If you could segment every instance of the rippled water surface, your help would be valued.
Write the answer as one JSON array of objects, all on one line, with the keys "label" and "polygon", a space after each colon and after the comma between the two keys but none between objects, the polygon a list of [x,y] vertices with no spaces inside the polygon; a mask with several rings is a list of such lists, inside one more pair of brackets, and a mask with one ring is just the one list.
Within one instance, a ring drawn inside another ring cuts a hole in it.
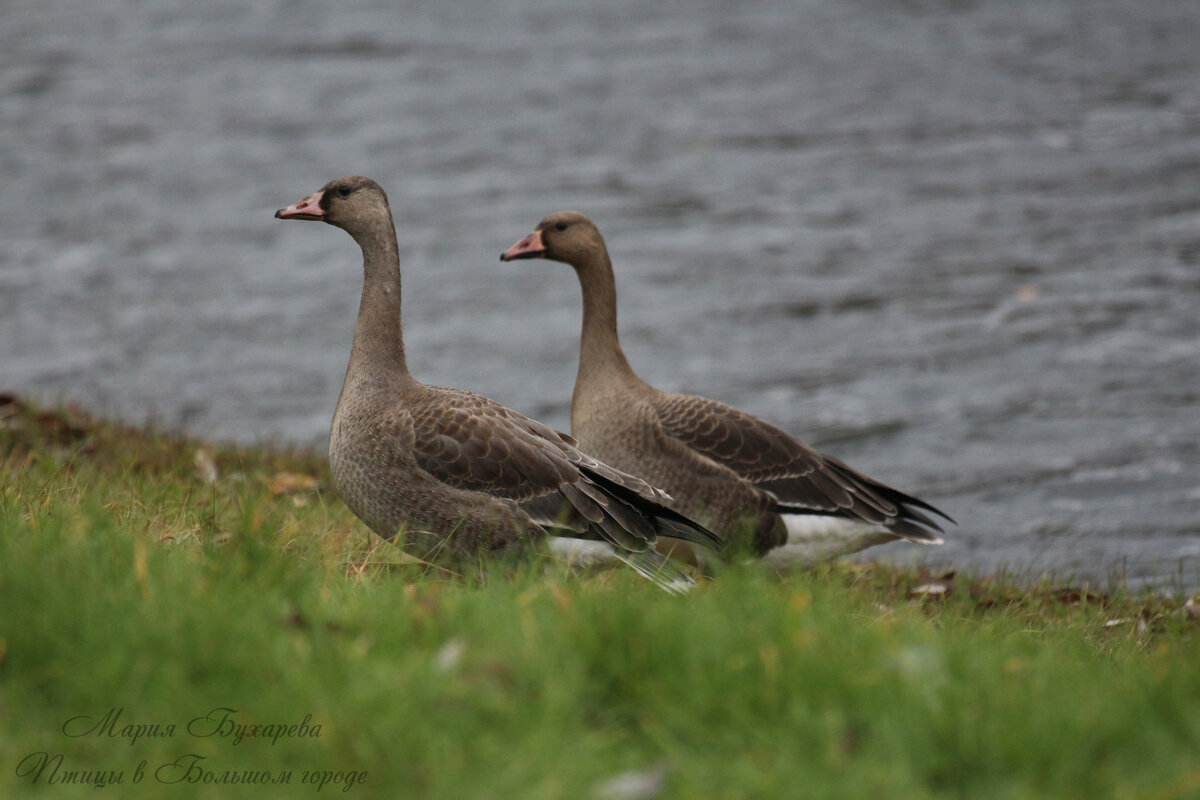
[{"label": "rippled water surface", "polygon": [[[1192,0],[1145,2],[741,0],[733,2],[233,2],[43,0],[0,9],[0,161],[4,177],[0,279],[0,388],[221,438],[321,443],[341,383],[360,286],[360,254],[346,235],[324,226],[277,222],[271,214],[341,173],[366,173],[384,184],[393,200],[405,269],[406,332],[413,371],[423,380],[473,388],[565,429],[576,359],[579,296],[570,268],[546,262],[499,263],[496,256],[550,211],[577,207],[597,219],[616,262],[624,346],[638,372],[660,388],[701,392],[756,411],[858,467],[942,506],[960,521],[943,548],[914,555],[962,565],[1196,583],[1200,547],[1200,6]],[[913,558],[914,547],[891,546],[872,555]]]}]

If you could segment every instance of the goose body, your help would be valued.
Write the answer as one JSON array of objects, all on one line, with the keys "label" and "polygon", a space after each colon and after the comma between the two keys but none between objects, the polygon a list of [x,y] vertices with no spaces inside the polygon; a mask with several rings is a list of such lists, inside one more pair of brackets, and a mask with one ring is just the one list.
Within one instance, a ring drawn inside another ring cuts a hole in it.
[{"label": "goose body", "polygon": [[583,314],[579,365],[571,404],[571,430],[579,445],[611,465],[632,473],[669,492],[673,508],[760,555],[807,565],[898,539],[924,544],[941,544],[941,527],[929,514],[950,518],[932,506],[855,470],[834,457],[820,453],[778,427],[738,408],[701,396],[660,391],[643,381],[631,368],[621,348],[617,332],[615,278],[603,238],[592,221],[579,212],[560,212],[543,219],[536,229],[502,254],[500,259],[547,258],[573,266],[582,288]]},{"label": "goose body", "polygon": [[363,250],[363,290],[347,371],[331,425],[329,456],[334,485],[341,498],[368,527],[389,541],[404,530],[404,547],[426,558],[442,551],[459,554],[519,549],[547,533],[609,542],[623,559],[668,589],[679,589],[688,579],[653,551],[659,533],[710,547],[719,541],[711,532],[665,506],[666,493],[581,451],[571,437],[473,392],[421,383],[407,370],[401,321],[401,279],[397,240],[386,193],[368,177],[338,178],[302,200],[276,212],[276,218],[323,221],[346,230]]}]

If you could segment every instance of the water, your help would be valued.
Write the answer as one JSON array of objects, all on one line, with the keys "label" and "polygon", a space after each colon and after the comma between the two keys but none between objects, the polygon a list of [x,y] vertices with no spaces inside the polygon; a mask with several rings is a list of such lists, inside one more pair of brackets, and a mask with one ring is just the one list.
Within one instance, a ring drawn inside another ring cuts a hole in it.
[{"label": "water", "polygon": [[736,3],[405,2],[44,0],[0,9],[0,166],[5,177],[0,226],[0,388],[222,439],[322,442],[341,382],[359,293],[359,253],[341,231],[273,220],[272,212],[345,172],[370,174],[392,195],[404,264],[409,363],[422,380],[472,388],[565,429],[577,350],[579,291],[568,267],[539,261],[500,265],[496,256],[550,211],[577,207],[597,219],[616,262],[624,345],[637,371],[660,388],[702,392],[757,412],[858,467],[942,506],[960,521],[937,551],[890,546],[871,555],[965,565],[1194,585],[1200,569],[1200,47],[1200,7],[1192,0],[1145,2],[740,0]]}]

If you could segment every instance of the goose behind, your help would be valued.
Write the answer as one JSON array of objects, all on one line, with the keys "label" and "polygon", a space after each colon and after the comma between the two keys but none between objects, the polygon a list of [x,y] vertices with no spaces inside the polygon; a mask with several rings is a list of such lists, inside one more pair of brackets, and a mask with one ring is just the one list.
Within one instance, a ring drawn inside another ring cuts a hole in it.
[{"label": "goose behind", "polygon": [[628,563],[669,590],[684,588],[689,579],[652,550],[659,533],[709,547],[720,543],[713,533],[663,505],[667,495],[639,479],[612,468],[576,448],[574,439],[473,392],[423,384],[408,372],[401,321],[401,277],[397,239],[386,193],[375,181],[358,175],[336,179],[302,200],[276,212],[276,218],[322,221],[347,231],[363,251],[363,289],[347,371],[331,425],[329,456],[335,489],[353,512],[371,529],[388,540],[405,531],[405,547],[426,558],[444,549],[455,555],[519,549],[546,533],[608,541]]},{"label": "goose behind", "polygon": [[533,231],[503,253],[501,261],[541,257],[572,265],[581,284],[583,307],[579,365],[571,405],[571,431],[582,447],[615,466],[636,474],[672,494],[672,507],[759,554],[807,565],[898,539],[924,544],[941,544],[941,527],[929,514],[950,518],[929,504],[856,471],[834,457],[817,452],[783,430],[747,412],[704,397],[659,391],[642,380],[632,369],[618,341],[615,279],[606,245],[594,223],[580,212],[560,212],[544,218]]}]

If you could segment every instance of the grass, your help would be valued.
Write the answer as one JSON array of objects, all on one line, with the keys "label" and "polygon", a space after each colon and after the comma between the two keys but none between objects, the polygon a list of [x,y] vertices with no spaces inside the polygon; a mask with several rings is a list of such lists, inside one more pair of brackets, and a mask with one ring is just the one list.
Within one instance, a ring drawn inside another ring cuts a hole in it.
[{"label": "grass", "polygon": [[750,568],[722,570],[685,598],[668,596],[625,569],[579,574],[549,560],[477,565],[451,572],[417,562],[371,536],[330,493],[323,459],[305,452],[208,444],[0,397],[0,796],[91,797],[102,782],[110,796],[184,798],[344,796],[402,798],[1139,798],[1200,798],[1200,625],[1175,598],[1055,585],[1022,586],[996,578],[942,578],[893,568],[843,565],[781,577]]}]

